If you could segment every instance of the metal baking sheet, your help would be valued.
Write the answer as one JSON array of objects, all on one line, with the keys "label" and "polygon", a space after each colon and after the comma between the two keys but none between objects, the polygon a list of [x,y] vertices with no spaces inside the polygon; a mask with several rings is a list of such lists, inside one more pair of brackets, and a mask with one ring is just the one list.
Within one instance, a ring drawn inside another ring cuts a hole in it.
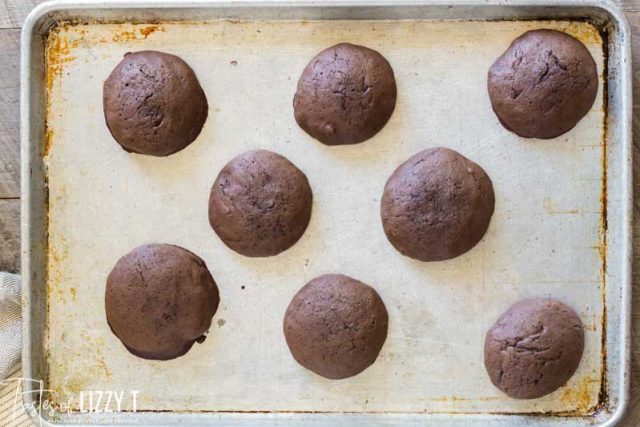
[{"label": "metal baking sheet", "polygon": [[[55,3],[36,9],[24,30],[23,172],[25,300],[25,356],[29,377],[45,380],[45,401],[70,410],[45,416],[50,423],[114,423],[233,422],[381,423],[400,422],[538,424],[606,423],[614,421],[625,407],[627,382],[629,259],[629,54],[627,25],[613,6],[566,2],[551,10],[523,3],[481,6],[424,2],[318,3],[197,2],[193,3],[96,3]],[[135,246],[150,242],[176,243],[201,255],[220,286],[222,300],[207,341],[177,360],[153,363],[131,356],[107,328],[104,311],[104,281],[116,260]],[[458,259],[424,264],[401,256],[385,239],[379,219],[380,194],[388,175],[411,154],[436,145],[453,148],[482,165],[493,180],[497,207],[488,232],[480,245]],[[492,62],[518,34],[533,28],[559,28],[586,43],[598,66],[600,86],[594,107],[572,132],[550,141],[520,139],[502,128],[491,110],[486,91],[486,73]],[[152,48],[179,55],[193,67],[209,99],[209,117],[199,138],[188,149],[164,159],[127,154],[112,140],[102,115],[102,83],[125,52]],[[206,211],[210,186],[221,167],[234,156],[251,148],[264,148],[284,154],[307,174],[314,192],[313,216],[307,232],[293,248],[276,257],[252,260],[229,251],[209,228]],[[307,280],[327,272],[343,272],[374,286],[385,300],[390,316],[389,335],[377,362],[358,377],[340,381],[323,380],[298,366],[288,352],[281,330],[282,316],[291,297]],[[393,117],[376,138],[356,146],[326,147],[312,140],[294,124],[291,101],[299,74],[311,57],[323,48],[344,40],[378,49],[392,63],[398,84],[398,101]],[[482,363],[482,344],[486,330],[512,302],[530,296],[551,296],[574,306],[585,324],[586,349],[579,369],[566,386],[545,398],[523,401],[509,399],[490,384]],[[135,413],[132,398],[122,401],[123,414],[80,413],[80,396],[96,390],[137,391]]]}]

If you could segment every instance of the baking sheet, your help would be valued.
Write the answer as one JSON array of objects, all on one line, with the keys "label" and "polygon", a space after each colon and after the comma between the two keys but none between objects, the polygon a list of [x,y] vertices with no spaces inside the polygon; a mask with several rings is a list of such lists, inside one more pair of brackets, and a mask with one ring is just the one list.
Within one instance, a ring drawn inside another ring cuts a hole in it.
[{"label": "baking sheet", "polygon": [[[138,390],[137,410],[212,411],[426,412],[589,413],[597,405],[602,379],[603,266],[602,203],[604,110],[602,98],[603,49],[598,31],[587,22],[289,21],[215,21],[206,23],[150,25],[113,24],[63,25],[51,33],[47,43],[48,73],[48,146],[45,158],[49,192],[48,311],[46,344],[49,398],[78,408],[79,392],[91,390]],[[104,280],[117,259],[137,245],[152,242],[178,243],[202,256],[220,287],[222,301],[206,342],[179,359],[166,362],[145,361],[129,354],[107,328],[104,311]],[[455,260],[425,264],[402,256],[386,241],[379,218],[380,195],[388,175],[411,154],[433,146],[451,147],[480,164],[493,180],[497,206],[486,236],[477,247]],[[587,45],[596,61],[601,81],[596,103],[586,117],[567,135],[548,141],[520,139],[501,127],[491,109],[486,90],[486,72],[493,61],[520,33],[533,28],[554,28],[569,32]],[[166,159],[126,154],[110,136],[102,115],[102,83],[127,50],[155,49],[179,55],[193,67],[209,99],[209,117],[200,136],[190,147]],[[248,259],[227,250],[210,228],[207,217],[208,191],[220,168],[234,156],[254,147],[281,152],[306,173],[314,192],[313,216],[307,232],[293,248],[274,258]],[[376,363],[357,377],[340,381],[325,380],[299,367],[288,352],[281,329],[282,316],[293,294],[311,278],[328,272],[346,273],[375,287],[385,301],[390,319],[388,338]],[[293,118],[292,99],[299,73],[318,50],[345,40],[380,50],[395,70],[399,96],[392,119],[376,137],[360,145],[341,147],[324,147],[299,130]],[[536,296],[552,296],[574,307],[585,324],[586,348],[580,367],[567,386],[544,398],[527,401],[510,400],[491,385],[481,363],[484,334],[498,316],[516,300]]]}]

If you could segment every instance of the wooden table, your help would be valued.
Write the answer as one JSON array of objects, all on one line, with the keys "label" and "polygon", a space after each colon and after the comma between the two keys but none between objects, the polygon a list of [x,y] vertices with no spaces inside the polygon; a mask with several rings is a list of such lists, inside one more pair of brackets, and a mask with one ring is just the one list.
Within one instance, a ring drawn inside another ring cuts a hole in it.
[{"label": "wooden table", "polygon": [[[43,0],[0,0],[0,270],[18,272],[20,268],[20,211],[19,207],[20,191],[19,122],[19,43],[20,27],[29,11]],[[626,419],[621,425],[631,427],[640,426],[640,191],[636,191],[634,199],[634,272],[633,277],[634,285],[632,327],[633,350],[632,363],[632,397]],[[633,111],[634,188],[640,183],[640,0],[623,0],[622,3],[632,29],[633,39],[633,76],[634,86]]]}]

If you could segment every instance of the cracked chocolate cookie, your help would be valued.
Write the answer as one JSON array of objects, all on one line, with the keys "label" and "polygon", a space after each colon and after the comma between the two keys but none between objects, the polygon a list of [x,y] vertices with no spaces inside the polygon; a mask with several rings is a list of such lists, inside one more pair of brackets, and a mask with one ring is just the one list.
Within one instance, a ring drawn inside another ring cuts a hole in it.
[{"label": "cracked chocolate cookie", "polygon": [[386,183],[381,202],[381,218],[384,231],[388,239],[395,248],[404,255],[423,261],[438,261],[457,257],[474,247],[483,237],[489,225],[494,209],[494,193],[491,180],[480,166],[453,150],[441,147],[425,150],[413,156],[397,168]]},{"label": "cracked chocolate cookie", "polygon": [[203,342],[219,303],[219,294],[217,286],[202,259],[189,251],[177,246],[166,244],[151,244],[138,247],[119,259],[107,279],[105,298],[106,317],[112,331],[132,354],[145,359],[162,360],[174,359],[187,353],[195,342]]},{"label": "cracked chocolate cookie", "polygon": [[345,43],[341,43],[319,53],[305,68],[298,82],[297,90],[293,102],[295,119],[300,127],[312,137],[327,145],[340,145],[360,143],[372,137],[382,129],[392,115],[396,100],[396,85],[393,71],[387,60],[377,51],[362,46]]},{"label": "cracked chocolate cookie", "polygon": [[360,373],[375,362],[387,336],[388,316],[384,303],[373,288],[359,281],[344,275],[336,274],[327,274],[316,278],[307,283],[293,298],[286,311],[283,324],[283,329],[287,344],[295,360],[304,367],[323,377],[331,379],[343,379]]},{"label": "cracked chocolate cookie", "polygon": [[595,61],[583,43],[566,33],[553,30],[544,29],[527,32],[515,39],[509,47],[492,65],[488,74],[488,89],[493,110],[504,127],[522,137],[547,139],[554,138],[565,133],[571,129],[587,114],[594,102],[598,89],[598,78]]},{"label": "cracked chocolate cookie", "polygon": [[225,165],[212,186],[209,202],[209,219],[211,226],[226,246],[243,255],[251,257],[264,257],[278,254],[288,249],[296,243],[306,230],[310,220],[312,204],[312,192],[305,174],[283,156],[266,150],[252,150],[238,156]]},{"label": "cracked chocolate cookie", "polygon": [[533,399],[549,394],[564,385],[576,371],[582,357],[584,346],[584,335],[582,322],[576,313],[568,306],[557,301],[539,298],[520,301],[509,308],[497,321],[486,334],[484,350],[484,364],[492,383],[510,397],[521,399]]},{"label": "cracked chocolate cookie", "polygon": [[199,134],[206,120],[208,112],[207,99],[192,69],[180,58],[170,54],[154,51],[142,51],[126,54],[124,58],[116,67],[105,82],[103,90],[103,107],[107,125],[112,135],[125,151],[155,156],[167,156],[183,149],[193,142]]}]

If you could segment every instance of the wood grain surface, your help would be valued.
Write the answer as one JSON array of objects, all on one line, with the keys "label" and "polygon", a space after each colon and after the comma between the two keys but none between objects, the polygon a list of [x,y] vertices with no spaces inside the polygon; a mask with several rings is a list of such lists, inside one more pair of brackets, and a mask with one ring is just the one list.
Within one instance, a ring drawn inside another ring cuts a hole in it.
[{"label": "wood grain surface", "polygon": [[[19,271],[19,255],[20,251],[19,232],[19,61],[19,28],[28,12],[41,0],[0,0],[0,270]],[[627,415],[620,426],[631,427],[640,426],[640,191],[635,191],[634,202],[634,267],[633,279],[634,285],[632,327],[632,396]],[[633,125],[634,135],[633,143],[634,153],[634,189],[640,182],[640,0],[623,0],[622,4],[632,29],[634,97]]]}]

